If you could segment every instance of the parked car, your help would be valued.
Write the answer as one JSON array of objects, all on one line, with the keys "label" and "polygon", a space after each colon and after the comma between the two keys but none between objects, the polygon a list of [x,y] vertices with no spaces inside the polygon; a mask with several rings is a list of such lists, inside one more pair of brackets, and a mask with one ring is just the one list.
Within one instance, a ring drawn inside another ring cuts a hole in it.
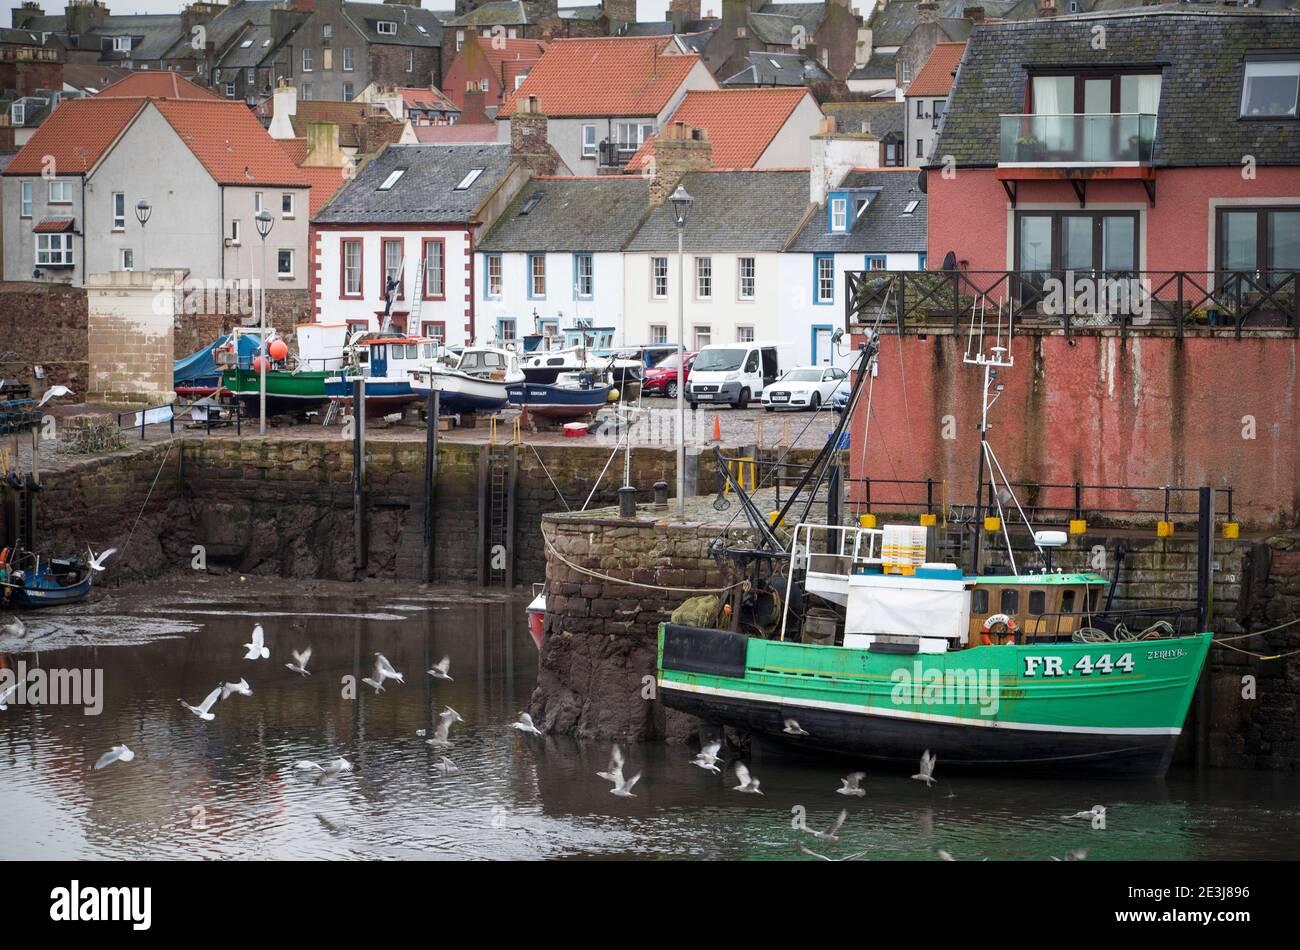
[{"label": "parked car", "polygon": [[825,403],[830,401],[839,389],[848,390],[849,385],[846,371],[836,367],[804,366],[790,370],[774,383],[763,390],[760,401],[767,412],[778,409],[818,409]]},{"label": "parked car", "polygon": [[794,345],[784,342],[747,341],[730,344],[713,344],[701,348],[691,370],[684,397],[693,408],[699,403],[719,404],[724,403],[740,409],[746,408],[751,400],[780,378],[785,369],[793,364]]},{"label": "parked car", "polygon": [[[646,369],[642,384],[642,394],[658,394],[675,399],[677,395],[678,387],[682,382],[682,374],[678,372],[678,354],[672,353],[665,357],[653,366]],[[689,380],[691,368],[697,356],[697,352],[686,352],[685,357],[685,379]]]},{"label": "parked car", "polygon": [[847,408],[851,390],[851,386],[845,384],[836,389],[830,401],[831,409],[838,414],[842,414]]}]

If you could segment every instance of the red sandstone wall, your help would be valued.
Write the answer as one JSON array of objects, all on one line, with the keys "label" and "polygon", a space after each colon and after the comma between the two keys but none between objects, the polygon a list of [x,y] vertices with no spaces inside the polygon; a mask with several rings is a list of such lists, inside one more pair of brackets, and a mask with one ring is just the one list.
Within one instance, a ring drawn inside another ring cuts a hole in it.
[{"label": "red sandstone wall", "polygon": [[[1188,339],[1075,337],[1073,347],[1061,336],[1016,337],[1011,348],[1016,365],[1002,375],[1007,389],[992,410],[990,438],[1010,479],[1017,481],[1142,485],[1231,486],[1239,520],[1264,528],[1300,524],[1300,406],[1296,405],[1300,341],[1285,339]],[[953,503],[974,501],[981,372],[961,362],[965,339],[932,335],[923,341],[912,335],[901,339],[892,335],[883,338],[873,401],[874,414],[864,466],[861,451],[865,413],[859,411],[853,421],[852,462],[853,474],[885,479],[948,478]],[[1254,417],[1255,439],[1242,438],[1245,416]],[[955,439],[944,439],[944,417],[953,417]],[[1161,504],[1156,496],[1137,499],[1141,508]],[[887,498],[886,488],[872,487],[873,498]]]}]

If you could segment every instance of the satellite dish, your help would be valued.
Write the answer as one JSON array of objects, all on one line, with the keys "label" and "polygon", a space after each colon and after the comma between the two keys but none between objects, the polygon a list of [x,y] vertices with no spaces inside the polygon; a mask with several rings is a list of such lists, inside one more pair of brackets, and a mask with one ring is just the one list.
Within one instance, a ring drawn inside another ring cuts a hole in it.
[{"label": "satellite dish", "polygon": [[927,174],[925,170],[918,172],[918,177],[917,186],[921,193],[927,193]]},{"label": "satellite dish", "polygon": [[952,272],[957,270],[957,259],[954,251],[951,250],[945,254],[942,266],[942,269],[947,272]]}]

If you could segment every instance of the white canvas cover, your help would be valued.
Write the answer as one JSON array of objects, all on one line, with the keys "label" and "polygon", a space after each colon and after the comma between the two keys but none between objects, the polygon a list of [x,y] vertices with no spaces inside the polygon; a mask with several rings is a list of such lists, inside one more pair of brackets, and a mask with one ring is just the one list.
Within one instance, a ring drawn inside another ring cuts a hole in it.
[{"label": "white canvas cover", "polygon": [[845,633],[905,636],[927,636],[966,640],[969,620],[970,592],[961,581],[956,581],[868,574],[853,576],[850,580]]}]

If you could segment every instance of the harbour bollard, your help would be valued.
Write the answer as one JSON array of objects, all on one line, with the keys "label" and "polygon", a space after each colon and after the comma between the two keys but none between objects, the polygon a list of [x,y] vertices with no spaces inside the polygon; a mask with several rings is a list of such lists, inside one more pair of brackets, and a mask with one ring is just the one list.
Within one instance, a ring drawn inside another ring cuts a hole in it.
[{"label": "harbour bollard", "polygon": [[662,480],[655,483],[654,488],[654,508],[657,510],[663,510],[667,509],[668,489],[669,487],[667,482]]},{"label": "harbour bollard", "polygon": [[619,501],[619,516],[622,518],[634,518],[636,515],[636,500],[637,490],[634,486],[628,485],[624,485],[618,489]]}]

